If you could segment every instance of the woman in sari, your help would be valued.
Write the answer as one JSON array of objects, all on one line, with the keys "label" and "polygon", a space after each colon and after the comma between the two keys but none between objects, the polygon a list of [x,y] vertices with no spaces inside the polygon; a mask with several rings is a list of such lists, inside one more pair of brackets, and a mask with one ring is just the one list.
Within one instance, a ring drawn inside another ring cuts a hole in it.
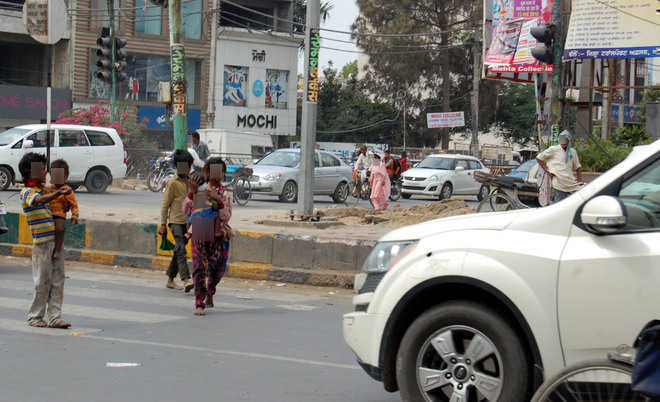
[{"label": "woman in sari", "polygon": [[385,210],[388,206],[387,199],[389,198],[391,191],[391,185],[390,178],[384,165],[381,161],[381,159],[379,155],[374,154],[374,158],[372,163],[370,179],[372,191],[371,192],[371,200],[375,210],[380,211]]}]

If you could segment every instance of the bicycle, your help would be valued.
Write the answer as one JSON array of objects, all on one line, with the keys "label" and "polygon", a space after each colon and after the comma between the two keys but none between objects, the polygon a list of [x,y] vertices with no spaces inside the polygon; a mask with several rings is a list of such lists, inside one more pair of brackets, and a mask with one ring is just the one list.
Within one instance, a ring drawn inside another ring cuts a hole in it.
[{"label": "bicycle", "polygon": [[253,170],[249,168],[240,168],[235,171],[235,176],[227,187],[232,191],[232,201],[241,206],[245,206],[248,202],[251,197],[251,189],[250,178],[253,174]]},{"label": "bicycle", "polygon": [[350,204],[357,205],[360,200],[367,200],[371,203],[370,197],[371,195],[371,187],[368,176],[365,173],[364,178],[361,172],[358,175],[357,183],[352,181],[349,185],[349,195],[353,197]]}]

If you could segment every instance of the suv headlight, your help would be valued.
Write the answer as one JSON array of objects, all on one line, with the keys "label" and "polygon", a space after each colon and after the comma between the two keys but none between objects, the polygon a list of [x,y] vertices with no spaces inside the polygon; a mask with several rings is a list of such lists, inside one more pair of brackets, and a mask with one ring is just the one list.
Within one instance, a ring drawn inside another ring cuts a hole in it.
[{"label": "suv headlight", "polygon": [[280,173],[272,173],[265,176],[264,175],[264,180],[267,181],[275,181],[279,180],[282,176],[282,174]]},{"label": "suv headlight", "polygon": [[367,258],[363,266],[363,271],[369,273],[387,272],[388,270],[416,248],[417,242],[416,240],[414,241],[381,242],[376,245]]}]

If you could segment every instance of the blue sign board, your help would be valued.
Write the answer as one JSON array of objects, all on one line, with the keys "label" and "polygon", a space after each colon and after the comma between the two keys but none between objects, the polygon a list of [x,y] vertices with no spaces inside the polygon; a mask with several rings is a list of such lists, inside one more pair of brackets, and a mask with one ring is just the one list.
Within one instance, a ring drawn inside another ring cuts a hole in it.
[{"label": "blue sign board", "polygon": [[619,117],[620,105],[618,105],[614,104],[613,106],[612,104],[610,120],[614,121],[618,121],[619,119]]},{"label": "blue sign board", "polygon": [[641,111],[641,106],[627,105],[625,106],[624,107],[624,123],[630,123],[639,122],[639,115]]},{"label": "blue sign board", "polygon": [[264,91],[264,85],[262,81],[260,80],[256,80],[254,83],[253,87],[253,91],[254,95],[258,97],[262,95]]},{"label": "blue sign board", "polygon": [[[174,129],[170,124],[174,124],[173,123],[171,118],[169,124],[166,119],[164,107],[152,106],[138,106],[138,123],[142,123],[144,122],[147,129],[162,130],[172,131]],[[187,109],[187,126],[188,130],[196,130],[200,128],[201,120],[201,109]]]}]

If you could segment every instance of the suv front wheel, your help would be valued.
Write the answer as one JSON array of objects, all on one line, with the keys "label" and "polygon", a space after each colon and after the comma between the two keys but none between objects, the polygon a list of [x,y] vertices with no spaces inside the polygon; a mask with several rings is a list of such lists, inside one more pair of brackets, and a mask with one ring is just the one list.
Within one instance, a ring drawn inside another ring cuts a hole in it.
[{"label": "suv front wheel", "polygon": [[396,366],[397,380],[403,401],[412,402],[432,401],[493,402],[527,402],[529,368],[523,347],[517,335],[498,313],[475,303],[464,301],[456,301],[439,305],[424,313],[413,322],[404,335],[397,355]]}]

